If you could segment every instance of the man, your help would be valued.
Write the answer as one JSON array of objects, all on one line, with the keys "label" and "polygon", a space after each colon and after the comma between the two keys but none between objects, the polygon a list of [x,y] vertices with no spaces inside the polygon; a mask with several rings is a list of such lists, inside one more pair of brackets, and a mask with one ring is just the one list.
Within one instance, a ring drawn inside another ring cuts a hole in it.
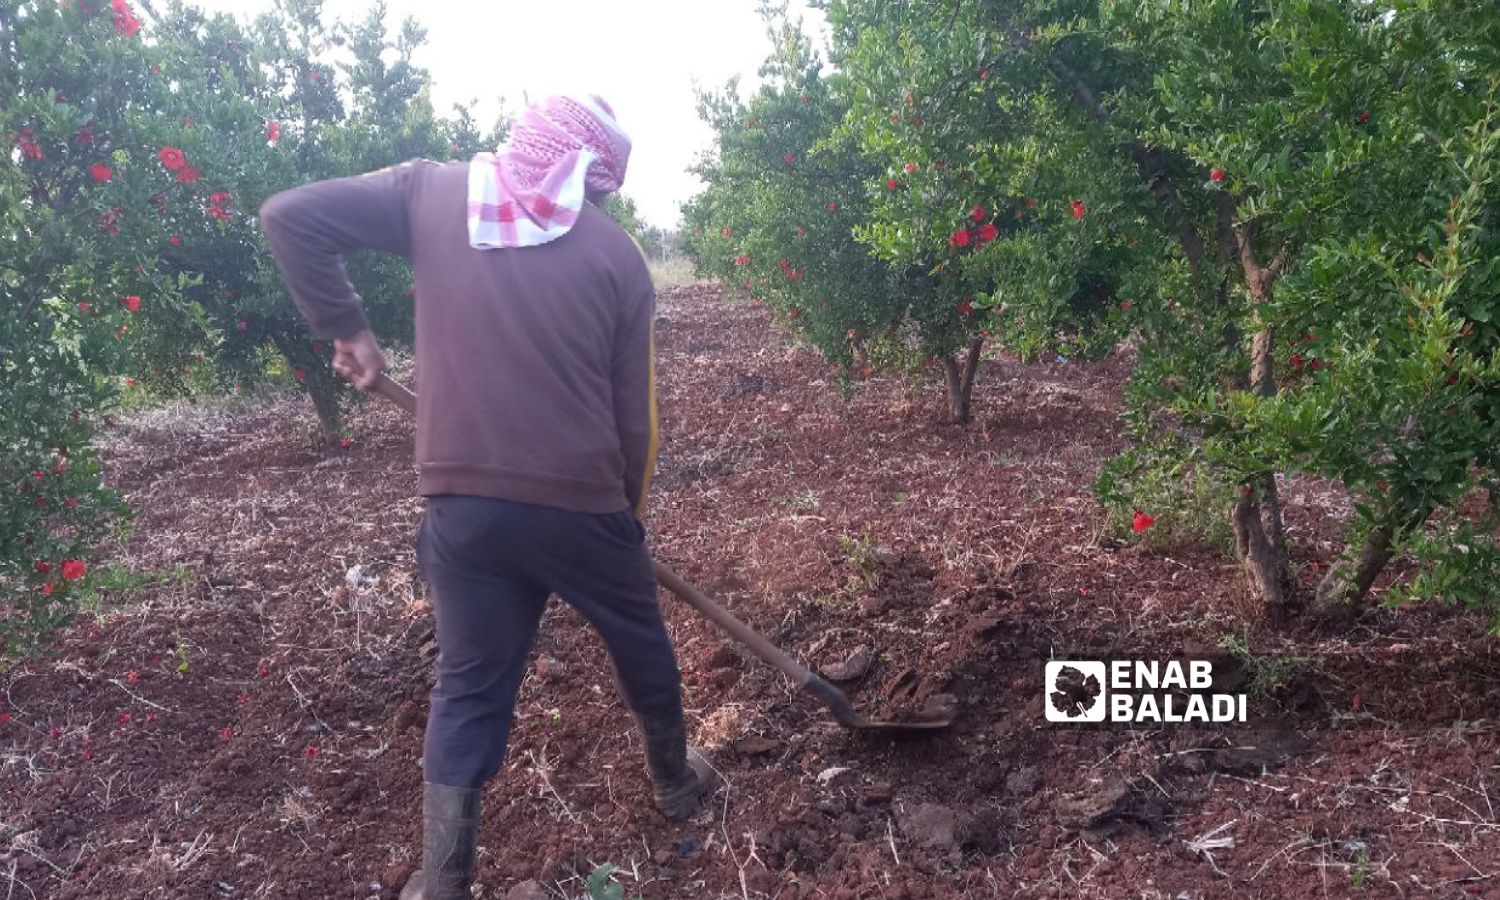
[{"label": "man", "polygon": [[400,895],[405,900],[468,898],[482,786],[500,767],[526,655],[549,594],[555,591],[600,630],[643,738],[657,805],[670,819],[689,816],[712,781],[707,761],[686,749],[679,671],[658,606],[653,569],[639,519],[655,454],[654,367],[651,340],[655,293],[638,247],[594,202],[621,187],[631,146],[606,103],[595,97],[553,97],[524,112],[500,152],[446,165],[418,161],[364,176],[310,184],[275,195],[261,209],[261,222],[291,294],[318,336],[335,342],[334,368],[361,390],[371,390],[386,364],[343,266],[342,253],[368,247],[406,256],[414,267],[420,381],[416,447],[420,491],[429,501],[416,546],[419,565],[432,593],[440,651],[424,747],[423,864]]}]

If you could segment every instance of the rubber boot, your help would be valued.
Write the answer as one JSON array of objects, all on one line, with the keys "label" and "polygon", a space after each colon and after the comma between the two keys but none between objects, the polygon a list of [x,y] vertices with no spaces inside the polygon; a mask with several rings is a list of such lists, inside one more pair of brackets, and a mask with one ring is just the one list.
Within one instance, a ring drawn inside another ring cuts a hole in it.
[{"label": "rubber boot", "polygon": [[674,711],[665,713],[637,714],[637,720],[643,740],[648,770],[653,785],[656,805],[661,813],[670,820],[684,820],[697,812],[699,797],[713,788],[716,782],[715,773],[699,750],[687,748],[684,722],[682,712],[680,706]]},{"label": "rubber boot", "polygon": [[400,900],[471,900],[470,884],[475,855],[481,791],[430,784],[424,785],[422,868],[413,874],[400,894]]}]

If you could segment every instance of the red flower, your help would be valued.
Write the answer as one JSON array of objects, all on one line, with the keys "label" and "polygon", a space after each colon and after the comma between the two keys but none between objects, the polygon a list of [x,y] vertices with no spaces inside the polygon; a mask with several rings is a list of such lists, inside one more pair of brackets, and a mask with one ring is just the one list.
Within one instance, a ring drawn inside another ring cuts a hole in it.
[{"label": "red flower", "polygon": [[225,726],[218,730],[218,735],[221,740],[226,742],[231,740],[234,735],[233,727]]},{"label": "red flower", "polygon": [[141,29],[141,22],[128,8],[116,9],[113,19],[114,27],[118,34],[128,37],[133,37]]},{"label": "red flower", "polygon": [[788,316],[789,318],[794,320],[800,318],[801,313],[799,308],[794,306],[789,309]]},{"label": "red flower", "polygon": [[112,170],[105,164],[101,162],[92,164],[90,171],[91,175],[96,182],[106,182],[110,180],[112,176]]},{"label": "red flower", "polygon": [[967,298],[957,305],[957,312],[962,316],[970,316],[973,312],[973,307],[970,299]]},{"label": "red flower", "polygon": [[258,677],[265,678],[270,676],[271,672],[269,666],[263,665],[259,667],[257,673]]},{"label": "red flower", "polygon": [[174,234],[169,237],[169,243],[173,245],[180,245],[182,242],[180,236]]},{"label": "red flower", "polygon": [[70,581],[82,578],[86,573],[86,566],[82,561],[75,559],[71,559],[62,561],[61,570],[62,578]]},{"label": "red flower", "polygon": [[831,213],[837,212],[839,208],[837,202],[829,202],[827,206],[828,211]]},{"label": "red flower", "polygon": [[899,183],[896,179],[892,178],[887,180],[886,185],[888,189],[894,191],[899,187]]},{"label": "red flower", "polygon": [[304,756],[308,759],[313,759],[317,758],[320,752],[319,748],[315,746],[307,746],[304,751]]},{"label": "red flower", "polygon": [[125,384],[127,388],[133,388],[139,386],[140,382],[134,378],[128,377],[125,380]]},{"label": "red flower", "polygon": [[7,711],[0,711],[0,725],[4,725],[9,723],[11,719],[11,714]]},{"label": "red flower", "polygon": [[244,332],[248,330],[248,323],[243,320],[239,320],[236,324],[236,329],[241,332]]},{"label": "red flower", "polygon": [[1361,111],[1358,116],[1358,122],[1362,124],[1366,123],[1371,119],[1371,114],[1367,111]]},{"label": "red flower", "polygon": [[721,230],[721,235],[726,238],[731,237],[733,233],[732,228],[728,227],[723,227]]},{"label": "red flower", "polygon": [[80,312],[87,313],[91,308],[91,304],[87,302],[80,302],[76,305]]},{"label": "red flower", "polygon": [[916,172],[918,168],[917,164],[913,162],[907,162],[904,167],[904,171],[909,174]]},{"label": "red flower", "polygon": [[32,137],[34,131],[30,127],[21,129],[15,140],[22,152],[24,158],[32,160],[40,160],[43,155],[40,145]]},{"label": "red flower", "polygon": [[352,438],[345,436],[347,437],[341,437],[339,442],[341,447],[347,448],[352,445]]},{"label": "red flower", "polygon": [[789,165],[795,163],[796,159],[795,154],[791,153],[786,153],[783,158],[784,162]]},{"label": "red flower", "polygon": [[127,725],[131,720],[131,714],[127,712],[122,712],[118,714],[117,720],[120,725]]},{"label": "red flower", "polygon": [[134,295],[129,295],[120,300],[121,305],[125,307],[129,312],[135,313],[139,310],[141,302],[141,297]]},{"label": "red flower", "polygon": [[295,379],[299,382],[305,381],[306,377],[306,374],[304,370],[299,368],[295,370],[293,374]]},{"label": "red flower", "polygon": [[1300,353],[1293,353],[1289,358],[1289,362],[1297,371],[1301,371],[1304,367],[1305,363],[1304,359]]},{"label": "red flower", "polygon": [[1035,207],[1037,203],[1037,199],[1028,197],[1026,200],[1026,207],[1031,208]]},{"label": "red flower", "polygon": [[981,222],[985,218],[986,212],[984,208],[980,205],[976,205],[970,212],[970,218],[976,223]]},{"label": "red flower", "polygon": [[1214,182],[1221,182],[1225,179],[1225,174],[1223,170],[1219,168],[1213,168],[1210,173],[1210,180]]},{"label": "red flower", "polygon": [[60,728],[54,727],[49,729],[48,736],[50,740],[59,740],[62,736],[62,732]]},{"label": "red flower", "polygon": [[76,508],[79,502],[77,498],[68,498],[65,502],[65,506],[68,508]]},{"label": "red flower", "polygon": [[149,68],[150,74],[155,75],[159,75],[161,70],[159,65],[153,63]]},{"label": "red flower", "polygon": [[201,178],[201,173],[194,167],[190,165],[184,165],[177,174],[177,178],[180,182],[187,183],[195,183]]},{"label": "red flower", "polygon": [[742,267],[749,264],[751,258],[747,255],[742,254],[735,257],[733,261],[736,266]]},{"label": "red flower", "polygon": [[981,80],[987,80],[989,76],[989,69],[982,69],[979,76]]},{"label": "red flower", "polygon": [[165,146],[159,150],[158,156],[161,162],[169,171],[181,171],[186,165],[187,161],[184,152],[175,147]]},{"label": "red flower", "polygon": [[970,241],[970,235],[968,229],[958,229],[950,235],[949,242],[950,246],[959,247],[965,247],[969,245]]},{"label": "red flower", "polygon": [[1156,519],[1148,514],[1138,510],[1136,510],[1133,517],[1132,524],[1133,531],[1137,533],[1142,533],[1153,527]]},{"label": "red flower", "polygon": [[1085,217],[1087,210],[1086,204],[1080,199],[1073,199],[1070,204],[1073,216],[1076,220],[1080,220]]},{"label": "red flower", "polygon": [[266,127],[266,136],[268,140],[274,142],[279,140],[281,132],[281,122],[273,120],[268,123]]},{"label": "red flower", "polygon": [[42,595],[50,597],[54,593],[55,587],[55,583],[49,582],[42,586],[41,591]]},{"label": "red flower", "polygon": [[806,232],[805,228],[798,227],[796,232],[798,237],[801,238],[806,236]]},{"label": "red flower", "polygon": [[987,223],[978,230],[978,236],[981,242],[987,243],[995,240],[999,236],[998,228],[992,223]]},{"label": "red flower", "polygon": [[50,572],[52,566],[47,561],[39,559],[34,562],[33,569],[40,574],[46,574]]}]

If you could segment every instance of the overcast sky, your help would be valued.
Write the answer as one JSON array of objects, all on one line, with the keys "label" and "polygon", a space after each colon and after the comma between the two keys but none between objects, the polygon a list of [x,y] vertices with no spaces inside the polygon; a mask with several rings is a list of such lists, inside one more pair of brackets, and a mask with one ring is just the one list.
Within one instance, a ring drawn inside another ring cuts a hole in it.
[{"label": "overcast sky", "polygon": [[[698,181],[685,171],[711,138],[695,113],[694,86],[718,87],[738,73],[748,85],[770,49],[753,0],[488,0],[387,0],[392,26],[410,14],[427,29],[428,39],[417,60],[433,75],[435,103],[444,112],[455,102],[477,99],[481,122],[491,121],[502,96],[513,114],[521,108],[524,91],[535,101],[552,92],[594,92],[608,100],[635,144],[625,187],[650,223],[665,227],[677,224],[679,206],[698,191]],[[189,0],[207,10],[251,16],[271,6],[271,0]],[[329,16],[350,21],[363,15],[369,4],[358,0],[327,0]],[[809,27],[821,36],[821,19],[796,0],[792,6],[806,16]]]}]

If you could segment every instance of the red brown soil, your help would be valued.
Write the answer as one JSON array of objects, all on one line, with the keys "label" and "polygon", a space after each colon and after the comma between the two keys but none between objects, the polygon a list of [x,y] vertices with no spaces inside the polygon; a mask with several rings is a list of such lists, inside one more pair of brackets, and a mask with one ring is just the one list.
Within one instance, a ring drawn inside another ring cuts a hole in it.
[{"label": "red brown soil", "polygon": [[[666,292],[659,329],[665,441],[649,522],[658,556],[812,665],[834,669],[867,645],[874,661],[846,687],[867,715],[909,711],[940,690],[958,696],[958,723],[936,737],[896,742],[853,735],[678,602],[665,603],[683,665],[690,719],[729,785],[695,822],[669,825],[650,809],[638,742],[616,697],[600,641],[565,607],[548,614],[521,697],[508,764],[488,790],[478,874],[484,898],[534,878],[554,897],[577,897],[596,862],[620,865],[628,888],[649,898],[1246,897],[1500,897],[1500,765],[1494,719],[1500,704],[1500,663],[1484,622],[1439,606],[1375,612],[1341,635],[1248,626],[1235,566],[1210,548],[1150,550],[1104,535],[1089,486],[1101,462],[1122,448],[1118,396],[1129,362],[987,366],[970,428],[942,424],[933,385],[877,377],[844,400],[825,366],[772,328],[765,313],[701,287]],[[140,514],[119,563],[188,573],[73,627],[49,656],[0,674],[9,721],[0,739],[0,898],[392,898],[414,863],[426,668],[419,650],[428,615],[410,550],[423,505],[412,494],[410,423],[375,401],[356,410],[354,446],[333,454],[314,449],[312,410],[290,398],[239,411],[146,417],[115,433],[108,471]],[[1224,635],[1239,635],[1266,658],[1307,658],[1272,696],[1255,698],[1255,725],[1170,729],[1046,725],[1041,708],[1045,659],[1213,653]],[[1323,489],[1287,490],[1299,562],[1323,561],[1339,530]],[[345,573],[357,564],[375,583],[352,588]]]}]

